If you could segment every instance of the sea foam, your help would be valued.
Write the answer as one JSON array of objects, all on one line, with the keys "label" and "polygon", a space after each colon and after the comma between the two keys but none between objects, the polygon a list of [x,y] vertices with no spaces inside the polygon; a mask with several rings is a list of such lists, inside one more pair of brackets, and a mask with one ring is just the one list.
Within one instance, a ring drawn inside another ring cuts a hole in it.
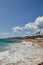
[{"label": "sea foam", "polygon": [[20,42],[22,43],[18,43],[10,45],[8,50],[4,51],[5,52],[0,52],[0,65],[36,65],[43,60],[43,48],[39,47],[41,46],[36,45],[31,42],[25,42],[25,46],[24,44],[23,46],[24,42]]}]

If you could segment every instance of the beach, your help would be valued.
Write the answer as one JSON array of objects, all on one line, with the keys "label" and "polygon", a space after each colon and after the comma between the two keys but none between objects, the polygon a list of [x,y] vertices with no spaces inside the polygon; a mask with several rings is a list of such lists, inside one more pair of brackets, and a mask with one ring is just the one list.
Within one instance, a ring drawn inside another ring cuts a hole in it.
[{"label": "beach", "polygon": [[40,61],[40,63],[43,62],[43,47],[41,47],[41,46],[37,44],[33,44],[32,41],[24,41],[23,39],[23,41],[19,43],[11,44],[9,45],[9,49],[5,51],[1,52],[0,53],[0,65],[38,65],[39,63]]},{"label": "beach", "polygon": [[41,46],[43,46],[43,41],[39,40],[40,41],[33,39],[25,39],[22,41],[31,42],[34,44],[37,44]]},{"label": "beach", "polygon": [[34,41],[33,43],[37,44],[43,47],[43,41]]}]

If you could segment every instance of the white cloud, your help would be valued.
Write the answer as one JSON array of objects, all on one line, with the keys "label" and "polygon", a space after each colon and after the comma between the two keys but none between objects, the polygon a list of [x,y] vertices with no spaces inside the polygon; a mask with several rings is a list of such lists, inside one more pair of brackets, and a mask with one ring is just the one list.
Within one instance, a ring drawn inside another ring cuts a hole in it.
[{"label": "white cloud", "polygon": [[10,37],[10,34],[12,33],[8,32],[0,32],[0,38],[6,38]]},{"label": "white cloud", "polygon": [[43,34],[43,29],[39,30],[41,31],[41,34]]},{"label": "white cloud", "polygon": [[11,33],[5,32],[0,32],[0,35],[7,35]]},{"label": "white cloud", "polygon": [[43,16],[36,18],[36,20],[32,23],[29,22],[28,24],[25,24],[24,29],[34,29],[35,31],[36,32],[41,31],[42,33],[43,29]]},{"label": "white cloud", "polygon": [[25,24],[24,29],[29,29],[34,28],[34,22],[32,23]]},{"label": "white cloud", "polygon": [[35,31],[36,33],[40,31],[40,29],[36,29]]},{"label": "white cloud", "polygon": [[[43,16],[40,17],[39,18],[38,16],[34,22],[30,22],[24,25],[24,27],[22,27],[16,26],[12,28],[12,29],[14,33],[18,33],[22,31],[27,30],[31,29],[35,31],[33,33],[40,32],[38,31],[43,32]],[[28,32],[26,31],[27,33],[25,34],[29,34],[29,32],[32,33],[30,31]]]},{"label": "white cloud", "polygon": [[39,29],[43,29],[43,16],[36,18],[35,23],[35,24]]},{"label": "white cloud", "polygon": [[23,31],[23,28],[18,26],[16,26],[12,28],[13,32],[16,33],[20,33],[18,32]]},{"label": "white cloud", "polygon": [[30,32],[27,32],[26,31],[25,36],[30,35]]},{"label": "white cloud", "polygon": [[35,26],[38,27],[34,30],[37,32],[39,32],[40,31],[42,35],[43,29],[43,16],[40,17],[36,18],[35,22]]},{"label": "white cloud", "polygon": [[28,34],[30,34],[30,32],[25,33]]}]

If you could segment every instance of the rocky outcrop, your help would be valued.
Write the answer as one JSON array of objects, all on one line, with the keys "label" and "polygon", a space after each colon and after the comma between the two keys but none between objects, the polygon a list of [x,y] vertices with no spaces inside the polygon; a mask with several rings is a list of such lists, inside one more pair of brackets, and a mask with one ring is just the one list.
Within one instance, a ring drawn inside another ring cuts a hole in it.
[{"label": "rocky outcrop", "polygon": [[43,62],[42,62],[37,65],[43,65]]}]

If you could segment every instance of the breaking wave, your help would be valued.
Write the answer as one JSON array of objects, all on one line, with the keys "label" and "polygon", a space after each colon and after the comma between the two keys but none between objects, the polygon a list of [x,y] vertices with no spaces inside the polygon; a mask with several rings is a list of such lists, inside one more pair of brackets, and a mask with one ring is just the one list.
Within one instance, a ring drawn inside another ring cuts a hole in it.
[{"label": "breaking wave", "polygon": [[9,45],[9,46],[8,50],[6,50],[2,52],[0,52],[0,65],[37,65],[37,63],[42,61],[43,59],[43,48],[40,47],[40,46],[33,44],[31,43],[33,42],[25,42],[25,44],[24,46],[24,42],[20,42],[22,43],[18,43]]}]

